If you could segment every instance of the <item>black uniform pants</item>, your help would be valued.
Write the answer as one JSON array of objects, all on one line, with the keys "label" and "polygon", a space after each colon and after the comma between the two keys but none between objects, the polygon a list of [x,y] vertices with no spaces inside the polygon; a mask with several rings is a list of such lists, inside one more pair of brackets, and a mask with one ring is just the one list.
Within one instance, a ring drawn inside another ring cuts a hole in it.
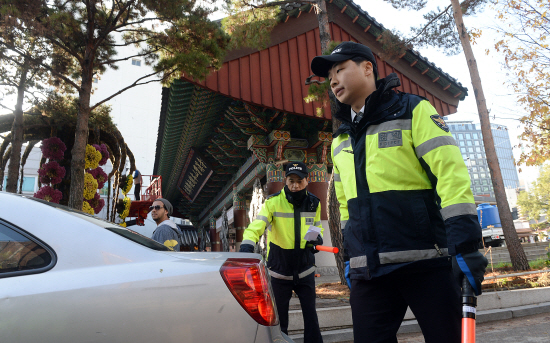
[{"label": "black uniform pants", "polygon": [[398,270],[384,276],[370,280],[352,280],[350,299],[354,332],[354,343],[366,342],[371,343],[398,343],[396,335],[409,305],[416,318],[427,343],[461,343],[461,302],[460,289],[452,274],[451,267],[416,272]]},{"label": "black uniform pants", "polygon": [[135,184],[134,186],[134,190],[135,200],[138,201],[140,200],[140,194],[141,188],[141,184]]},{"label": "black uniform pants", "polygon": [[292,296],[292,290],[296,293],[300,301],[304,323],[304,343],[318,343],[322,342],[322,338],[319,326],[315,305],[316,298],[315,287],[314,273],[311,274],[298,280],[297,285],[291,280],[284,280],[271,277],[271,282],[277,308],[278,312],[281,329],[285,334],[288,334],[288,320],[289,302]]}]

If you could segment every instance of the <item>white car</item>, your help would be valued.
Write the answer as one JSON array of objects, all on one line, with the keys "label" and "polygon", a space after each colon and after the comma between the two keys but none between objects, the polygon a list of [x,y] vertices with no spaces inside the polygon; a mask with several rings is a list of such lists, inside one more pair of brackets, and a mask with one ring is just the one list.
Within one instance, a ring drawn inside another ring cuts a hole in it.
[{"label": "white car", "polygon": [[293,342],[280,329],[268,274],[259,254],[204,252],[174,252],[154,241],[125,228],[67,208],[24,196],[0,192],[0,342],[110,342]]}]

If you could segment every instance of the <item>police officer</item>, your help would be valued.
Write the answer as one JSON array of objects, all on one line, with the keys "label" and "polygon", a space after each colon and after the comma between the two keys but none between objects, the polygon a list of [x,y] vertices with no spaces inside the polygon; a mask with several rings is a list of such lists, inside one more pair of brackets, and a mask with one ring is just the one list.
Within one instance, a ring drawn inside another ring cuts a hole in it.
[{"label": "police officer", "polygon": [[408,306],[414,313],[427,342],[450,343],[461,342],[460,284],[465,274],[479,296],[487,259],[478,252],[481,235],[468,172],[458,147],[447,125],[427,99],[415,95],[394,91],[401,83],[394,72],[383,79],[377,79],[376,61],[369,47],[353,42],[344,42],[335,48],[330,55],[314,57],[311,68],[316,75],[327,78],[339,104],[339,111],[333,115],[343,123],[334,135],[331,149],[336,193],[339,201],[345,252],[349,258],[351,285],[351,303],[355,342],[397,342],[396,335]]},{"label": "police officer", "polygon": [[[285,180],[286,184],[283,190],[270,196],[266,201],[256,218],[244,232],[243,241],[240,247],[240,252],[253,252],[255,247],[266,228],[270,231],[267,236],[267,265],[271,278],[272,287],[279,316],[281,329],[284,333],[288,333],[288,315],[289,303],[293,291],[299,296],[304,322],[304,342],[309,343],[322,342],[315,305],[316,294],[314,277],[315,261],[313,245],[322,244],[322,236],[323,230],[320,217],[321,208],[319,199],[311,193],[307,192],[307,166],[301,162],[289,162],[285,169]],[[307,242],[304,237],[312,225],[321,230],[316,240]]]}]

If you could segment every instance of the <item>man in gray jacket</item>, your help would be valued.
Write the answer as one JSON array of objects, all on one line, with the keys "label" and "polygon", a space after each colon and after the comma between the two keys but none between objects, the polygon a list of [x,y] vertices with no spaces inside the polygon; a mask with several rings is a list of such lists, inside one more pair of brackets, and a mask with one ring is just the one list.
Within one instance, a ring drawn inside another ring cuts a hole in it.
[{"label": "man in gray jacket", "polygon": [[153,220],[157,223],[157,227],[153,233],[152,239],[175,251],[180,251],[182,233],[175,223],[168,218],[172,214],[173,208],[170,202],[162,197],[153,202],[152,206],[149,209],[151,213]]}]

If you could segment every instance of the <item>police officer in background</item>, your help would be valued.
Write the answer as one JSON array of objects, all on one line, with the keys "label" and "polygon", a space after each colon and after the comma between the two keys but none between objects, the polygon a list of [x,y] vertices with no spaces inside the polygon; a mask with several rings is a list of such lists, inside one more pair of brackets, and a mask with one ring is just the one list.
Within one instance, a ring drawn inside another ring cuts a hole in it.
[{"label": "police officer in background", "polygon": [[[306,190],[308,184],[307,177],[307,166],[301,162],[289,162],[285,169],[285,180],[286,184],[283,190],[268,197],[257,217],[244,232],[243,241],[240,247],[240,252],[253,252],[256,245],[266,228],[270,231],[267,236],[267,265],[271,278],[272,287],[279,316],[281,330],[288,335],[288,317],[289,303],[293,291],[299,296],[304,322],[304,343],[317,343],[322,341],[315,305],[316,294],[314,276],[315,268],[314,245],[322,244],[322,236],[323,230],[320,216],[321,210],[320,201],[317,197]],[[319,228],[320,232],[316,239],[308,242],[304,238],[311,226]]]}]

